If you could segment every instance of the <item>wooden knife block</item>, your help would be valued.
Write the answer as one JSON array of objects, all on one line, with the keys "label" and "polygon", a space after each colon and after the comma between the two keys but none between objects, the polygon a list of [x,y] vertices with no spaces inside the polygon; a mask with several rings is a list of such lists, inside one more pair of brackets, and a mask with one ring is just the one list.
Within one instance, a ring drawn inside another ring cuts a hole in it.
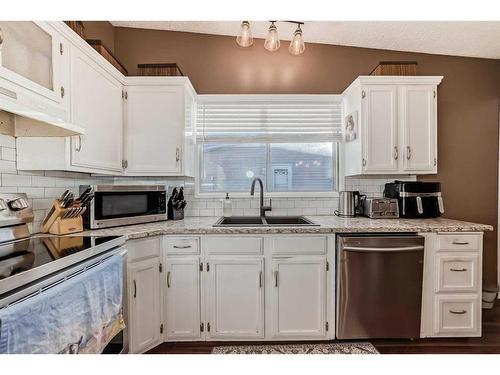
[{"label": "wooden knife block", "polygon": [[60,235],[73,233],[82,232],[83,230],[83,221],[81,216],[78,217],[63,219],[59,217],[56,219],[49,229],[49,233],[54,234]]},{"label": "wooden knife block", "polygon": [[55,200],[52,207],[47,215],[45,219],[42,223],[40,231],[42,233],[48,233],[60,235],[75,233],[83,231],[83,220],[81,216],[76,217],[72,218],[67,218],[63,219],[61,218],[66,211],[66,209],[60,206],[59,201]]}]

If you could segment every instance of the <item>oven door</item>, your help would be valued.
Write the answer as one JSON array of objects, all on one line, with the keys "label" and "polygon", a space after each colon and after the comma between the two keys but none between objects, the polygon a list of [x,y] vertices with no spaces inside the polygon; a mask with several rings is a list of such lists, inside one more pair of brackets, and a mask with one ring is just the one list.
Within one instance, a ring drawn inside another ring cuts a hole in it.
[{"label": "oven door", "polygon": [[96,191],[95,196],[90,209],[90,227],[94,229],[116,226],[143,223],[156,221],[167,220],[166,203],[166,191]]}]

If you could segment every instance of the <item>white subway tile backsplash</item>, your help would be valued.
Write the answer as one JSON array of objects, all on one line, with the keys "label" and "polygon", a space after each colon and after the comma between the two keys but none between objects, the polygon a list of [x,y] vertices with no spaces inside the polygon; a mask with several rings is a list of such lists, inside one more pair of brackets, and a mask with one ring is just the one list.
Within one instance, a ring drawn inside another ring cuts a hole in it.
[{"label": "white subway tile backsplash", "polygon": [[55,179],[51,177],[41,176],[32,176],[32,186],[41,187],[55,187],[56,185]]},{"label": "white subway tile backsplash", "polygon": [[15,138],[11,136],[0,134],[0,146],[3,147],[15,148]]},{"label": "white subway tile backsplash", "polygon": [[1,160],[0,161],[0,173],[6,173],[4,172],[14,173],[17,171],[16,168],[16,163],[15,161]]},{"label": "white subway tile backsplash", "polygon": [[27,175],[9,174],[3,174],[2,177],[2,185],[5,186],[31,186],[32,184],[32,176]]},{"label": "white subway tile backsplash", "polygon": [[7,161],[16,161],[16,151],[14,148],[2,147],[1,148],[1,159]]}]

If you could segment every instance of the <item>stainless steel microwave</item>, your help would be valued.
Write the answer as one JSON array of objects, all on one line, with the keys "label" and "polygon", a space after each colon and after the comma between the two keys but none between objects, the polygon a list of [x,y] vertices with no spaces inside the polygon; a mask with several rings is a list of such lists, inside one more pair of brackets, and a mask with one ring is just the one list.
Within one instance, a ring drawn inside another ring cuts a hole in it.
[{"label": "stainless steel microwave", "polygon": [[94,198],[90,203],[88,208],[84,215],[84,224],[86,228],[95,229],[167,220],[167,189],[165,185],[80,185],[80,193],[91,187],[94,194]]}]

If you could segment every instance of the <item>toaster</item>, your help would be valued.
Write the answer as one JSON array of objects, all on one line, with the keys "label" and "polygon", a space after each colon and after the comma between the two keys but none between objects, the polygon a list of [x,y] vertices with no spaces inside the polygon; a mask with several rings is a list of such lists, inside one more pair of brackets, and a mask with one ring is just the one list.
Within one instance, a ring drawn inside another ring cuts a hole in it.
[{"label": "toaster", "polygon": [[399,213],[398,200],[393,198],[364,198],[362,201],[362,209],[363,215],[368,217],[372,219],[383,218],[385,219],[390,218],[399,218]]}]

